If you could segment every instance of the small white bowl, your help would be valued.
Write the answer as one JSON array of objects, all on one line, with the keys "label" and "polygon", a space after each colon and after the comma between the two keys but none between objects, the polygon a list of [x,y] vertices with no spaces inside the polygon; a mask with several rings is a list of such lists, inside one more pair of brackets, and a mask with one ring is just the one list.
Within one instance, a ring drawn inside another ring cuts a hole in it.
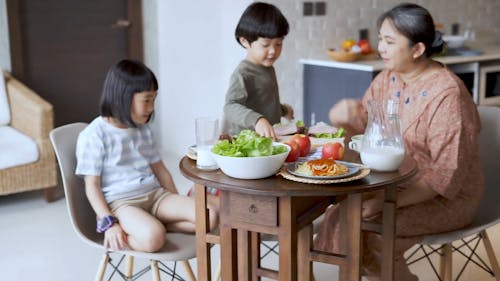
[{"label": "small white bowl", "polygon": [[442,38],[446,43],[449,49],[450,48],[459,48],[464,46],[466,39],[464,36],[456,35],[444,35]]},{"label": "small white bowl", "polygon": [[290,150],[290,146],[280,143],[273,143],[274,146],[285,146],[288,150],[283,153],[269,156],[251,157],[240,157],[222,156],[211,152],[212,155],[215,161],[222,171],[227,175],[234,178],[245,179],[257,179],[269,177],[277,173],[282,166]]}]

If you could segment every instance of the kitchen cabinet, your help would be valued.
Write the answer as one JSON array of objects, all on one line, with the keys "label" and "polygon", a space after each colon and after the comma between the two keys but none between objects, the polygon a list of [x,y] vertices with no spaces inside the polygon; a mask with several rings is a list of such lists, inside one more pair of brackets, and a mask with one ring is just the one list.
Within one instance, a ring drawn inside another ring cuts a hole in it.
[{"label": "kitchen cabinet", "polygon": [[[303,66],[303,110],[304,122],[308,125],[321,121],[329,123],[328,112],[333,105],[343,98],[361,98],[374,77],[384,69],[382,60],[358,61],[349,63],[332,61],[326,57],[319,59],[305,59],[299,60]],[[469,90],[475,103],[480,104],[496,105],[500,106],[500,45],[482,46],[483,54],[471,56],[442,56],[435,59],[446,65],[462,79]]]}]

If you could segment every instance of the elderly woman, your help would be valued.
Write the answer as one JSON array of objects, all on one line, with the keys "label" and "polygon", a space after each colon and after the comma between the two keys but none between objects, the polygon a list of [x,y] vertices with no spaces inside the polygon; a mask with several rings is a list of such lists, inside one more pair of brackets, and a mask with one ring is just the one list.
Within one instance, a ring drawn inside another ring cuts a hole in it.
[{"label": "elderly woman", "polygon": [[[330,118],[333,124],[346,128],[353,134],[362,133],[366,125],[367,117],[366,109],[368,100],[387,100],[391,99],[399,101],[399,108],[402,131],[406,152],[405,157],[412,157],[418,164],[418,173],[411,180],[398,188],[395,260],[395,281],[419,280],[409,270],[403,256],[404,252],[419,241],[423,235],[458,229],[467,225],[472,221],[483,193],[483,179],[480,165],[477,138],[480,129],[478,113],[469,93],[460,79],[442,64],[433,60],[431,56],[442,51],[444,44],[439,33],[435,31],[433,19],[427,10],[415,4],[401,4],[381,15],[378,21],[379,35],[378,50],[386,68],[373,81],[362,100],[342,100],[331,109]],[[344,251],[339,237],[343,227],[338,218],[340,209],[336,205],[328,209],[323,223],[315,240],[315,248],[322,251],[339,252]],[[381,250],[381,236],[375,233],[366,232],[363,237],[363,269],[362,274],[370,280],[380,280]],[[372,197],[364,199],[362,215],[365,220],[380,221],[383,198],[382,193],[377,193]]]}]

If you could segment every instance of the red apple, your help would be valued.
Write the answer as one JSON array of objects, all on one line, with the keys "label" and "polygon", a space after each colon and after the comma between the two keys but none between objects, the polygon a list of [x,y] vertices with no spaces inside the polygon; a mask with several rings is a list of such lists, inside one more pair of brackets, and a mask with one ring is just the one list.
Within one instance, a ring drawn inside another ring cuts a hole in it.
[{"label": "red apple", "polygon": [[310,139],[307,135],[303,134],[294,134],[290,140],[298,144],[300,151],[300,156],[302,157],[307,155],[308,154],[309,154],[311,147],[311,143]]},{"label": "red apple", "polygon": [[322,158],[325,159],[329,159],[340,160],[343,158],[344,154],[344,148],[341,143],[335,142],[330,142],[332,143],[327,143],[323,145],[322,150]]},{"label": "red apple", "polygon": [[368,40],[364,39],[363,39],[358,42],[358,46],[360,47],[362,55],[363,54],[368,54],[372,52],[372,49]]},{"label": "red apple", "polygon": [[286,162],[293,162],[297,161],[300,156],[300,150],[298,145],[296,142],[289,140],[283,143],[291,147],[291,149],[285,161]]}]

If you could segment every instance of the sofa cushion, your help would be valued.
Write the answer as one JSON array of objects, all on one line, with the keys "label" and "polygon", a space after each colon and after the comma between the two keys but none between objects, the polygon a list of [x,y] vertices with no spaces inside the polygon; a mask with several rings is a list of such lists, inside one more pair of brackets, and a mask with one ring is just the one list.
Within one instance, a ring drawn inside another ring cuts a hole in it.
[{"label": "sofa cushion", "polygon": [[39,153],[37,145],[35,141],[31,138],[9,126],[0,126],[0,169],[3,169],[12,167],[31,163],[37,161],[39,157]]},{"label": "sofa cushion", "polygon": [[[10,122],[10,112],[9,107],[6,90],[5,79],[4,75],[1,75],[0,80],[0,126],[8,125]],[[2,72],[1,70],[0,68],[0,72]]]}]

